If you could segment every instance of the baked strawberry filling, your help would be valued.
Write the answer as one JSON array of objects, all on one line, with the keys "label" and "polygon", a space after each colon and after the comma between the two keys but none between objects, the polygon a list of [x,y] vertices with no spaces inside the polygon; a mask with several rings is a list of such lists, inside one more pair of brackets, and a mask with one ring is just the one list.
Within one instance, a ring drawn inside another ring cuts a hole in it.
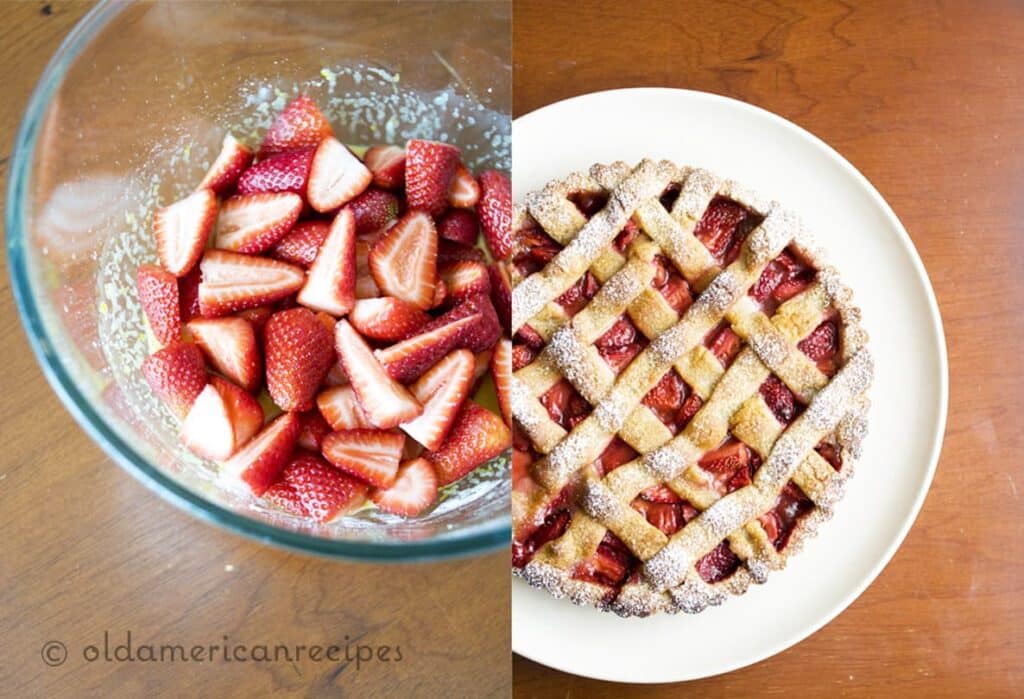
[{"label": "baked strawberry filling", "polygon": [[666,257],[662,255],[655,255],[654,262],[657,271],[652,279],[651,286],[659,291],[667,303],[680,315],[688,309],[694,300],[690,286],[680,274],[673,263]]},{"label": "baked strawberry filling", "polygon": [[571,383],[565,379],[561,379],[540,397],[540,401],[547,411],[552,420],[568,431],[572,429],[588,415],[592,409],[588,402],[582,397]]},{"label": "baked strawberry filling", "polygon": [[706,337],[704,344],[719,361],[724,368],[728,368],[741,349],[741,341],[738,335],[733,331],[728,323],[723,321],[710,331]]},{"label": "baked strawberry filling", "polygon": [[639,561],[630,551],[621,540],[609,531],[605,534],[596,551],[590,558],[579,563],[573,573],[575,579],[615,588],[619,588],[639,565]]},{"label": "baked strawberry filling", "polygon": [[817,364],[818,369],[827,376],[832,377],[839,369],[839,331],[834,319],[826,319],[818,326],[808,336],[798,343],[798,348]]},{"label": "baked strawberry filling", "polygon": [[618,437],[614,437],[599,457],[595,460],[594,465],[601,477],[608,474],[616,468],[624,464],[637,458],[638,454],[635,450]]},{"label": "baked strawberry filling", "polygon": [[705,478],[705,485],[713,489],[720,495],[725,495],[751,483],[753,475],[761,464],[761,457],[746,445],[730,436],[720,447],[706,454],[699,460],[698,464]]},{"label": "baked strawberry filling", "polygon": [[725,267],[738,257],[742,244],[751,231],[759,225],[763,219],[736,202],[723,197],[717,197],[712,200],[694,229],[695,237],[700,240],[719,264]]},{"label": "baked strawberry filling", "polygon": [[796,251],[788,248],[766,266],[758,280],[750,289],[749,295],[761,304],[764,311],[769,316],[773,315],[778,306],[802,292],[813,283],[816,273],[813,267],[806,263]]},{"label": "baked strawberry filling", "polygon": [[796,484],[790,481],[779,495],[773,508],[758,519],[776,550],[782,551],[788,543],[792,533],[800,519],[813,510],[814,506]]},{"label": "baked strawberry filling", "polygon": [[618,375],[648,344],[646,337],[639,331],[629,317],[624,315],[619,317],[608,331],[603,334],[595,343],[598,353],[613,370]]},{"label": "baked strawberry filling", "polygon": [[665,425],[675,434],[685,427],[703,404],[702,400],[673,369],[664,375],[657,385],[643,398],[642,403],[652,410]]}]

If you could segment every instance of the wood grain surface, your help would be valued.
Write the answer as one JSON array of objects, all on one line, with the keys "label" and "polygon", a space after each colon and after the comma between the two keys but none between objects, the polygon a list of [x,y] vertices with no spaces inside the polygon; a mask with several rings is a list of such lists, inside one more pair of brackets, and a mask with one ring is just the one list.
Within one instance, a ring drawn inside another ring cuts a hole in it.
[{"label": "wood grain surface", "polygon": [[[636,688],[636,696],[1021,696],[1024,692],[1024,506],[1021,455],[1024,444],[1024,377],[1019,356],[1024,334],[1024,239],[1020,211],[1024,179],[1024,4],[1013,2],[935,2],[920,0],[841,3],[820,1],[690,2],[516,0],[514,18],[514,115],[520,115],[563,98],[605,89],[639,86],[687,87],[741,99],[786,117],[830,143],[872,181],[905,224],[927,268],[939,300],[949,349],[951,392],[948,428],[936,478],[921,514],[901,549],[879,578],[845,613],[807,640],[773,658],[737,672],[688,684]],[[574,678],[517,657],[514,663],[516,697],[621,697],[634,695],[627,686]],[[608,639],[608,663],[624,651]]]},{"label": "wood grain surface", "polygon": [[[24,697],[135,696],[423,696],[507,696],[511,688],[507,554],[428,565],[378,566],[334,562],[271,549],[199,522],[166,503],[112,463],[75,424],[41,375],[19,322],[4,264],[0,276],[0,351],[4,400],[0,401],[0,532],[0,696]],[[0,2],[0,172],[4,191],[13,140],[25,103],[48,58],[92,2],[12,2]],[[111,654],[129,631],[137,651],[140,644],[226,645],[341,645],[340,662],[311,661],[307,651],[298,662],[118,663],[83,659],[89,645],[98,645],[101,654],[106,631]],[[357,645],[391,648],[388,662],[346,661],[346,641],[355,655]],[[42,662],[41,650],[49,640],[65,643],[69,658],[57,668]]]}]

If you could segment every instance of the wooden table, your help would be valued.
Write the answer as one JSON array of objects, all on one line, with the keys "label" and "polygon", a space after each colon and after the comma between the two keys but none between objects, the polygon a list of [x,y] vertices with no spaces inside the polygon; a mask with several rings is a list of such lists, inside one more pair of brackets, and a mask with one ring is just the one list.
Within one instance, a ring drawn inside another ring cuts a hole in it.
[{"label": "wooden table", "polygon": [[[705,681],[640,690],[651,696],[893,696],[1019,696],[1024,694],[1024,469],[1024,377],[1019,358],[1024,335],[1024,229],[1019,209],[1024,181],[1024,5],[1012,2],[924,2],[916,0],[843,3],[808,1],[678,3],[606,0],[516,0],[514,19],[514,114],[520,115],[563,98],[604,89],[638,86],[668,86],[709,91],[744,100],[786,117],[829,142],[871,180],[900,216],[926,265],[939,300],[948,341],[951,386],[950,413],[943,452],[932,490],[910,535],[878,580],[840,617],[801,644],[752,667]],[[517,657],[514,662],[516,697],[622,697],[631,694],[626,686],[579,679]]]},{"label": "wooden table", "polygon": [[[270,549],[202,523],[167,504],[112,463],[74,423],[40,373],[19,323],[4,263],[0,279],[0,350],[4,399],[0,404],[0,532],[0,694],[7,696],[265,696],[274,693],[307,696],[507,696],[511,686],[508,613],[508,554],[431,565],[377,566],[339,563]],[[52,52],[92,3],[0,2],[0,86],[0,171],[6,176],[15,131],[30,92]],[[402,661],[362,663],[312,661],[286,662],[127,663],[85,662],[82,655],[88,645],[102,644],[107,630],[112,652],[130,630],[133,643],[208,644],[280,644],[358,644],[401,647]],[[62,641],[70,653],[64,665],[49,668],[41,659],[42,646],[49,641]]]}]

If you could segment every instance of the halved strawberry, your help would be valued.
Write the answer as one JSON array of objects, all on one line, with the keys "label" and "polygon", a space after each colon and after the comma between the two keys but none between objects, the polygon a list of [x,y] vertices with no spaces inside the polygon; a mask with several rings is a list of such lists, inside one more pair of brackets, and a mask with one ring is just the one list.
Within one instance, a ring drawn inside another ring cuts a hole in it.
[{"label": "halved strawberry", "polygon": [[479,294],[489,295],[491,291],[490,277],[487,266],[481,262],[461,261],[448,264],[439,270],[439,276],[445,283],[447,287],[447,302],[459,300]]},{"label": "halved strawberry", "polygon": [[484,251],[477,247],[466,245],[452,241],[443,239],[439,239],[437,261],[438,266],[443,266],[450,263],[464,260],[484,262],[485,258]]},{"label": "halved strawberry", "polygon": [[198,290],[202,277],[200,266],[196,264],[186,275],[178,279],[178,291],[180,307],[180,318],[182,322],[187,322],[201,315]]},{"label": "halved strawberry", "polygon": [[315,147],[325,138],[333,134],[330,124],[320,111],[315,102],[306,95],[300,95],[290,101],[269,128],[259,151],[260,158],[287,151]]},{"label": "halved strawberry", "polygon": [[428,371],[408,388],[423,407],[423,413],[411,421],[404,423],[400,426],[404,432],[428,449],[435,450],[440,447],[469,391],[475,367],[475,356],[467,350],[461,349],[452,352]]},{"label": "halved strawberry", "polygon": [[437,281],[437,234],[431,217],[422,211],[410,211],[397,222],[370,250],[368,260],[370,272],[380,290],[386,295],[398,297],[423,309],[431,307]]},{"label": "halved strawberry", "polygon": [[472,209],[478,202],[480,195],[480,186],[466,167],[460,162],[457,166],[448,191],[448,201],[451,206],[463,209]]},{"label": "halved strawberry", "polygon": [[511,226],[511,184],[508,178],[498,171],[490,170],[480,174],[479,179],[481,194],[476,209],[487,244],[494,258],[498,260],[504,260],[511,254],[513,246]]},{"label": "halved strawberry", "polygon": [[227,409],[229,420],[233,426],[235,448],[242,446],[262,427],[264,420],[263,411],[258,401],[249,393],[242,388],[227,380],[217,376],[212,376],[210,380],[213,387],[219,394]]},{"label": "halved strawberry", "polygon": [[311,165],[307,193],[307,198],[310,205],[319,212],[326,212],[336,209],[354,198],[368,187],[372,179],[372,175],[365,165],[341,143],[333,137],[326,137],[318,146]]},{"label": "halved strawberry", "polygon": [[301,426],[297,444],[299,448],[305,449],[316,452],[320,452],[323,438],[333,430],[319,410],[314,409],[300,414],[300,420]]},{"label": "halved strawberry", "polygon": [[439,308],[445,305],[448,297],[448,286],[440,277],[435,287],[434,297],[432,301],[431,309]]},{"label": "halved strawberry", "polygon": [[199,299],[203,317],[213,317],[260,306],[282,299],[298,291],[305,282],[305,272],[300,268],[279,261],[219,250],[208,250],[201,261],[202,281],[199,286]]},{"label": "halved strawberry", "polygon": [[383,228],[399,215],[399,200],[394,194],[386,190],[370,187],[350,201],[346,205],[352,212],[355,219],[356,233],[360,235],[366,234]]},{"label": "halved strawberry", "polygon": [[197,344],[203,351],[213,368],[238,384],[247,391],[254,392],[258,389],[262,376],[262,365],[255,330],[248,320],[238,317],[227,317],[210,319],[198,318],[189,322],[187,326]]},{"label": "halved strawberry", "polygon": [[288,412],[279,416],[265,427],[221,466],[221,473],[226,479],[243,484],[257,497],[261,496],[278,477],[295,447],[300,429],[300,421],[297,414]]},{"label": "halved strawberry", "polygon": [[438,485],[436,472],[430,462],[423,458],[415,458],[400,465],[397,476],[392,486],[388,488],[375,490],[371,495],[371,499],[381,510],[405,517],[417,516],[433,504],[437,498]]},{"label": "halved strawberry", "polygon": [[284,468],[281,475],[281,481],[293,490],[304,512],[318,522],[324,523],[360,508],[365,502],[368,489],[366,484],[328,465],[319,455],[299,452]]},{"label": "halved strawberry", "polygon": [[298,493],[291,484],[282,479],[277,481],[265,491],[262,497],[264,501],[275,508],[296,516],[305,517],[310,516],[299,497]]},{"label": "halved strawberry", "polygon": [[424,456],[437,468],[440,486],[447,485],[460,479],[488,460],[498,455],[511,446],[512,437],[511,432],[501,418],[470,400],[466,400],[445,442],[438,450],[425,452]]},{"label": "halved strawberry", "polygon": [[240,195],[235,196],[223,202],[217,221],[215,248],[253,254],[262,252],[272,247],[292,229],[302,211],[303,203],[299,195],[289,192]]},{"label": "halved strawberry", "polygon": [[448,192],[460,160],[460,151],[455,146],[441,142],[413,139],[407,142],[405,174],[407,202],[410,208],[421,209],[435,216],[439,215],[448,205]]},{"label": "halved strawberry", "polygon": [[494,354],[494,350],[485,350],[474,355],[475,361],[475,366],[473,376],[474,387],[471,392],[475,392],[479,381],[491,369],[491,361]]},{"label": "halved strawberry", "polygon": [[465,245],[475,246],[479,235],[479,222],[474,212],[467,209],[453,209],[444,214],[437,226],[438,234],[441,238]]},{"label": "halved strawberry", "polygon": [[308,269],[313,263],[320,248],[327,237],[332,223],[323,219],[298,222],[282,239],[271,248],[270,255],[275,258]]},{"label": "halved strawberry", "polygon": [[162,267],[177,277],[182,277],[193,268],[205,249],[208,237],[217,216],[217,200],[211,189],[200,189],[182,200],[156,211],[153,218],[153,226],[159,260]]},{"label": "halved strawberry", "polygon": [[240,175],[253,161],[253,151],[242,144],[229,132],[224,137],[221,150],[199,185],[199,189],[208,188],[218,195],[222,195],[229,191],[236,183]]},{"label": "halved strawberry", "polygon": [[503,329],[509,333],[511,326],[511,302],[512,292],[510,266],[507,262],[498,261],[491,264],[489,268],[491,287],[491,298]]},{"label": "halved strawberry", "polygon": [[328,387],[343,386],[350,385],[346,374],[340,360],[334,363],[325,378],[324,385]]},{"label": "halved strawberry", "polygon": [[145,359],[142,365],[143,375],[154,392],[179,418],[183,418],[188,412],[192,404],[208,383],[208,376],[202,353],[196,345],[175,341]]},{"label": "halved strawberry", "polygon": [[338,316],[348,313],[355,301],[356,268],[355,247],[355,225],[352,212],[346,208],[339,212],[333,221],[328,235],[321,246],[316,258],[310,269],[305,283],[297,298],[298,302],[308,307]]},{"label": "halved strawberry", "polygon": [[268,321],[275,311],[268,306],[259,306],[259,307],[247,309],[240,311],[236,316],[246,320],[251,324],[255,333],[258,338],[262,338],[263,329]]},{"label": "halved strawberry", "polygon": [[393,190],[400,188],[404,185],[406,156],[405,150],[397,146],[389,145],[380,145],[369,148],[365,154],[364,159],[366,165],[373,175],[373,182],[376,186]]},{"label": "halved strawberry", "polygon": [[424,328],[420,333],[389,347],[376,351],[376,357],[390,377],[401,382],[412,382],[451,351],[459,347],[461,337],[472,332],[473,326],[482,322],[483,317],[482,313],[475,313],[432,328]]},{"label": "halved strawberry", "polygon": [[305,196],[315,149],[307,149],[285,152],[261,160],[241,174],[237,183],[237,191],[239,195],[247,195],[261,193],[292,192],[301,197]]},{"label": "halved strawberry", "polygon": [[377,487],[388,488],[394,483],[396,477],[405,439],[401,432],[367,429],[357,429],[332,432],[324,438],[322,449],[324,455],[331,464]]},{"label": "halved strawberry", "polygon": [[363,410],[374,425],[382,429],[387,429],[408,421],[420,415],[423,409],[405,387],[390,378],[362,337],[343,318],[336,326],[336,346],[341,362]]},{"label": "halved strawberry", "polygon": [[501,413],[507,425],[512,428],[511,397],[512,347],[511,339],[501,338],[495,346],[490,362],[490,368],[495,387]]},{"label": "halved strawberry", "polygon": [[183,422],[180,437],[182,442],[194,453],[203,458],[219,461],[229,458],[236,449],[235,430],[230,418],[228,408],[222,395],[213,385],[209,383],[195,400]]},{"label": "halved strawberry", "polygon": [[363,337],[384,342],[395,342],[410,336],[432,320],[427,313],[402,299],[391,297],[382,297],[378,298],[356,300],[347,319]]},{"label": "halved strawberry", "polygon": [[267,388],[276,405],[287,411],[303,411],[312,408],[316,392],[335,359],[332,335],[308,308],[294,308],[274,314],[268,321],[264,330],[264,345]]},{"label": "halved strawberry", "polygon": [[330,388],[320,393],[315,400],[320,413],[333,430],[348,430],[374,427],[360,406],[354,391],[350,385],[345,385]]},{"label": "halved strawberry", "polygon": [[179,292],[178,279],[172,274],[156,265],[141,265],[137,272],[137,287],[140,303],[155,337],[163,345],[179,339],[181,328],[181,310],[179,302]]},{"label": "halved strawberry", "polygon": [[433,328],[460,318],[479,313],[481,317],[480,323],[472,328],[470,332],[461,336],[459,346],[466,348],[475,353],[491,349],[501,336],[501,327],[495,310],[488,295],[477,294],[459,300],[458,304],[450,311],[434,321],[427,328]]}]

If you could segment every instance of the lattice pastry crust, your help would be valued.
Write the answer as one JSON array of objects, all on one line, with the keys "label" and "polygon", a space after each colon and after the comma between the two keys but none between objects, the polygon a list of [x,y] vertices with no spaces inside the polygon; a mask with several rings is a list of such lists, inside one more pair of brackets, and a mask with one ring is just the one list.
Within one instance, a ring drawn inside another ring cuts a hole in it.
[{"label": "lattice pastry crust", "polygon": [[[545,264],[526,275],[514,268],[512,333],[544,342],[529,362],[513,371],[511,401],[518,441],[531,443],[525,477],[517,477],[513,498],[514,539],[523,555],[515,571],[531,584],[579,604],[592,604],[628,617],[660,612],[698,612],[767,579],[829,517],[861,448],[873,366],[851,293],[793,213],[707,171],[646,159],[634,167],[618,161],[552,182],[515,207],[513,222],[522,255],[530,252],[527,232],[543,231],[558,249]],[[642,402],[673,369],[684,380],[698,410],[676,432]],[[807,268],[800,292],[769,308],[754,296],[768,265],[778,265],[783,253]],[[751,230],[733,234],[735,259],[721,259],[694,232],[719,211],[741,211]],[[625,316],[642,336],[644,347],[618,372],[597,351],[598,340]],[[632,503],[663,484],[684,504],[672,511],[693,513],[681,528],[668,534]],[[724,485],[700,466],[702,458],[725,443],[738,443],[739,453],[750,455],[749,477],[735,471],[740,487]],[[591,410],[569,429],[552,418],[541,397],[564,379]],[[680,314],[652,284],[656,257],[667,258],[696,298]],[[590,574],[609,532],[616,538],[614,561],[630,558],[628,578],[614,586]],[[835,356],[822,365],[801,349],[824,323],[837,330]],[[574,314],[557,301],[589,273],[600,287]],[[725,325],[739,340],[737,351],[723,364],[706,345],[707,338]],[[766,403],[764,383],[781,380],[795,409],[782,411],[787,423]],[[598,461],[614,439],[626,443],[636,456],[603,474]],[[531,534],[550,524],[556,507],[570,512],[563,531],[529,551]],[[595,210],[586,216],[578,203],[583,196]],[[626,245],[617,245],[627,227],[633,231]]]}]

